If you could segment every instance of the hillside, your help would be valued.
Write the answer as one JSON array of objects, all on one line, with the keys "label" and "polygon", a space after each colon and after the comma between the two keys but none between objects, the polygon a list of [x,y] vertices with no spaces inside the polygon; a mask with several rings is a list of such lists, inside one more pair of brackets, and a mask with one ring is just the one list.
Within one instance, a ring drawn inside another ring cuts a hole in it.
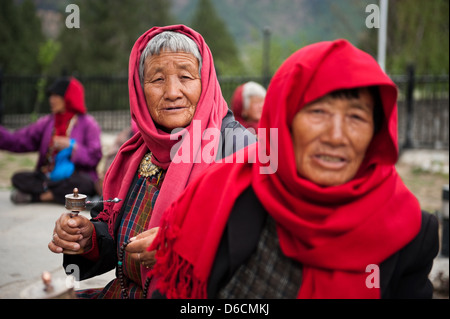
[{"label": "hillside", "polygon": [[[297,42],[307,43],[338,38],[346,38],[352,42],[357,43],[361,33],[366,32],[365,21],[367,14],[365,10],[366,5],[374,1],[364,0],[322,0],[318,1],[306,0],[212,0],[218,13],[226,23],[230,32],[234,38],[239,48],[253,41],[261,41],[263,27],[269,27],[273,37],[282,43]],[[197,5],[197,0],[172,0],[172,13],[182,23],[188,24]]]}]

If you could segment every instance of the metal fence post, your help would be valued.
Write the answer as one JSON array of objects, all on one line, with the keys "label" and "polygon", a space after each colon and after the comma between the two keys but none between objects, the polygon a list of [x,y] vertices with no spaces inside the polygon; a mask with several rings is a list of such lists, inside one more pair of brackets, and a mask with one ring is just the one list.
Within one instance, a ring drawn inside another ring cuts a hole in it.
[{"label": "metal fence post", "polygon": [[263,30],[263,50],[262,73],[263,81],[262,85],[267,88],[269,84],[270,78],[270,39],[271,31],[269,27],[265,27]]},{"label": "metal fence post", "polygon": [[413,113],[414,109],[413,105],[414,99],[413,93],[414,95],[415,75],[415,70],[413,65],[408,65],[407,70],[407,79],[408,79],[406,95],[406,104],[407,112],[405,141],[403,147],[405,149],[409,148],[413,148],[413,136],[412,138],[413,132]]},{"label": "metal fence post", "polygon": [[441,256],[449,258],[449,186],[448,184],[443,186],[442,197],[442,209],[441,214],[442,228],[441,251]]},{"label": "metal fence post", "polygon": [[3,123],[3,116],[4,111],[2,95],[3,89],[3,72],[1,68],[0,69],[0,125],[4,124]]}]

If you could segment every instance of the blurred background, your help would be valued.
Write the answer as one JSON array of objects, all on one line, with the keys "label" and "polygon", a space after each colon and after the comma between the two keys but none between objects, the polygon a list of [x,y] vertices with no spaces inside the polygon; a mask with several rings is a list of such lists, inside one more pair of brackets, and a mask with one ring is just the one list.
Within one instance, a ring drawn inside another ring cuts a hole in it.
[{"label": "blurred background", "polygon": [[[235,88],[245,81],[254,80],[267,86],[273,73],[286,58],[301,47],[314,42],[344,38],[377,58],[378,28],[369,28],[367,24],[371,11],[366,8],[372,4],[379,6],[378,0],[119,0],[1,0],[0,8],[0,123],[13,129],[23,126],[49,111],[48,102],[43,93],[47,85],[58,75],[75,75],[85,84],[88,111],[96,116],[104,131],[118,131],[129,123],[127,80],[128,57],[134,43],[141,34],[153,26],[173,24],[186,24],[202,34],[212,51],[224,97],[229,102]],[[388,4],[388,19],[385,70],[400,87],[400,145],[408,147],[427,147],[448,148],[449,4],[448,0],[390,0]],[[78,5],[79,28],[70,28],[76,18],[70,4]]]},{"label": "blurred background", "polygon": [[[287,57],[300,48],[314,42],[344,38],[378,58],[379,28],[374,27],[374,4],[378,9],[384,0],[127,0],[1,0],[0,5],[0,124],[12,130],[28,124],[50,111],[44,89],[57,77],[63,75],[75,75],[84,84],[88,110],[98,121],[104,133],[115,134],[130,124],[127,79],[128,59],[132,47],[137,38],[151,27],[172,24],[186,24],[202,34],[211,49],[224,97],[229,103],[236,86],[253,79],[267,87],[274,72]],[[387,8],[386,49],[385,70],[399,87],[399,146],[401,153],[408,150],[449,151],[449,0],[389,0]],[[0,174],[0,187],[9,187],[9,178],[13,170],[11,164],[27,167],[35,160],[0,151],[0,170],[6,171],[6,175]],[[425,170],[437,172],[448,182],[448,156],[427,161],[408,159],[420,163],[419,172]]]}]

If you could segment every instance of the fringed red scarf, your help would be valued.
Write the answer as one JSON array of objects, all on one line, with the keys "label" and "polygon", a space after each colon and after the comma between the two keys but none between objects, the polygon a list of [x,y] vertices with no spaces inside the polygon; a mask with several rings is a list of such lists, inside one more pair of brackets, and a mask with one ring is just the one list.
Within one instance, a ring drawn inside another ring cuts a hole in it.
[{"label": "fringed red scarf", "polygon": [[[366,284],[369,274],[366,269],[372,265],[378,265],[412,240],[420,230],[421,214],[418,201],[406,187],[394,167],[398,157],[396,87],[371,56],[359,50],[343,39],[310,45],[296,52],[282,65],[273,78],[267,93],[260,128],[266,128],[266,134],[260,134],[258,143],[239,152],[245,153],[245,163],[236,163],[239,153],[234,154],[234,162],[217,164],[189,186],[183,194],[168,210],[162,223],[160,233],[149,250],[158,248],[153,274],[157,280],[156,287],[169,298],[205,298],[208,280],[218,246],[235,201],[247,187],[252,186],[260,202],[276,222],[281,251],[287,256],[302,264],[303,278],[297,298],[380,298],[380,289]],[[321,187],[298,176],[290,130],[293,117],[303,106],[335,90],[367,86],[378,86],[385,116],[380,131],[374,136],[363,163],[354,179],[340,186]],[[259,155],[259,150],[278,149],[277,162],[271,166],[273,174],[261,174],[262,170],[267,168]],[[277,128],[278,138],[271,134],[269,128]]]}]

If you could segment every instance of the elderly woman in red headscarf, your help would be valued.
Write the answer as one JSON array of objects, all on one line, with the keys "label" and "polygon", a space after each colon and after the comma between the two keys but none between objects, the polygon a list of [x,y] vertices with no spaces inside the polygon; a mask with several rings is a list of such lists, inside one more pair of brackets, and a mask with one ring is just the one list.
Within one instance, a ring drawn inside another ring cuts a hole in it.
[{"label": "elderly woman in red headscarf", "polygon": [[154,261],[154,254],[146,250],[153,239],[163,213],[185,188],[190,183],[216,160],[232,153],[240,145],[244,146],[256,141],[255,137],[235,120],[222,95],[216,74],[210,50],[200,34],[184,25],[151,28],[139,38],[132,49],[129,62],[129,94],[132,119],[137,124],[138,132],[121,147],[105,176],[103,188],[104,203],[92,208],[92,221],[80,216],[72,218],[64,213],[56,223],[53,238],[48,248],[56,253],[65,252],[63,265],[76,264],[80,269],[81,279],[92,277],[117,267],[118,277],[100,291],[86,291],[78,297],[117,298],[147,298],[149,268]]},{"label": "elderly woman in red headscarf", "polygon": [[11,195],[11,199],[14,203],[19,204],[34,202],[55,202],[65,204],[65,195],[73,192],[76,186],[80,192],[91,196],[96,195],[95,183],[98,179],[96,168],[102,157],[100,135],[101,131],[99,126],[93,117],[87,114],[84,96],[84,87],[78,80],[72,77],[64,77],[56,80],[47,90],[51,110],[51,114],[42,117],[35,122],[14,132],[10,132],[0,126],[0,149],[21,153],[38,151],[39,155],[35,171],[31,172],[18,172],[12,176],[12,184],[14,188]]},{"label": "elderly woman in red headscarf", "polygon": [[[302,48],[287,59],[274,76],[267,92],[260,128],[266,129],[257,143],[246,148],[244,164],[228,161],[218,164],[192,183],[166,213],[158,235],[149,250],[157,249],[153,277],[157,280],[155,297],[184,298],[431,298],[433,291],[428,275],[438,251],[438,221],[433,215],[421,211],[418,201],[403,183],[394,166],[398,157],[396,87],[372,57],[343,40],[315,44]],[[276,150],[280,164],[266,166],[261,155]],[[211,192],[215,185],[224,185],[220,192]],[[231,157],[238,158],[239,152]]]},{"label": "elderly woman in red headscarf", "polygon": [[251,128],[255,134],[261,117],[265,97],[266,93],[266,89],[261,85],[253,81],[249,81],[237,87],[233,95],[231,107],[237,121],[245,127],[250,129]]}]

